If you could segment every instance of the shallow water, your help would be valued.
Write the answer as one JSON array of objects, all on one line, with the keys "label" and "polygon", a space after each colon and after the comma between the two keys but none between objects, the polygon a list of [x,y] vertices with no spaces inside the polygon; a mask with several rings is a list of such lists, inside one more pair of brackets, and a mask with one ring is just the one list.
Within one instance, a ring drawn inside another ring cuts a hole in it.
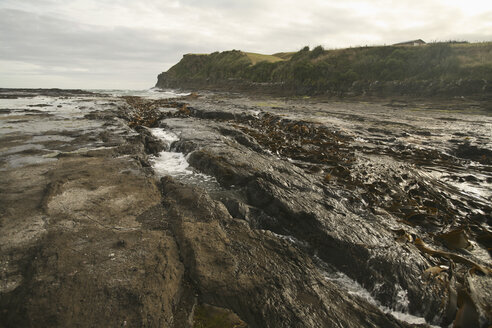
[{"label": "shallow water", "polygon": [[[20,167],[33,164],[56,161],[58,154],[65,152],[69,153],[84,152],[101,149],[103,142],[96,137],[108,129],[114,129],[114,127],[106,126],[103,120],[86,118],[86,115],[106,110],[114,110],[117,103],[122,101],[120,96],[129,95],[137,95],[152,98],[170,98],[180,95],[171,91],[165,92],[159,92],[151,90],[132,91],[122,90],[99,90],[103,95],[62,95],[55,96],[39,95],[23,96],[13,99],[0,99],[0,138],[2,142],[0,149],[0,163],[9,167]],[[78,139],[77,147],[72,146],[72,141]]]},{"label": "shallow water", "polygon": [[192,174],[193,172],[187,168],[189,168],[189,164],[185,158],[184,154],[178,152],[162,151],[159,155],[151,159],[152,164],[155,171],[159,176],[164,176],[168,175],[176,177],[179,177]]},{"label": "shallow water", "polygon": [[394,310],[380,304],[371,294],[371,293],[360,285],[360,284],[353,280],[343,273],[338,271],[332,272],[328,272],[324,271],[323,274],[326,280],[331,282],[355,297],[363,299],[369,303],[378,307],[383,312],[391,315],[399,320],[410,324],[421,325],[427,324],[431,327],[439,327],[431,325],[422,317],[415,316],[408,313],[408,306],[409,302],[406,291],[399,286],[400,291],[398,294],[398,300],[394,305]]},{"label": "shallow water", "polygon": [[202,187],[209,191],[216,191],[221,189],[217,181],[214,177],[201,173],[190,167],[185,154],[171,150],[173,143],[181,139],[174,133],[168,130],[161,128],[153,128],[151,131],[152,135],[163,141],[166,147],[164,151],[160,152],[158,156],[152,156],[150,159],[153,169],[159,177],[167,176],[171,176],[184,183]]},{"label": "shallow water", "polygon": [[180,93],[173,90],[164,90],[156,88],[149,88],[151,89],[136,90],[106,89],[92,89],[87,91],[109,95],[113,97],[130,96],[135,96],[144,98],[149,99],[158,99],[171,98],[183,96],[190,94],[188,93]]}]

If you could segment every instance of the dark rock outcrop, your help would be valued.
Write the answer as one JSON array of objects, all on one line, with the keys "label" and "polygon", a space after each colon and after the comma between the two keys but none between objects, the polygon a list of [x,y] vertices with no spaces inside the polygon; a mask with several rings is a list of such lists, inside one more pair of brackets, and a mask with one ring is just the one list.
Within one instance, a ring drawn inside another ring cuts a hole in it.
[{"label": "dark rock outcrop", "polygon": [[[445,117],[437,110],[436,128],[429,130],[426,125],[431,114],[421,123],[409,110],[400,118],[389,118],[387,105],[328,104],[273,100],[267,114],[255,99],[212,97],[167,100],[117,99],[66,124],[67,130],[55,129],[36,136],[22,130],[0,136],[0,144],[5,151],[0,159],[0,327],[73,326],[138,327],[190,327],[214,322],[221,327],[395,327],[426,326],[400,322],[395,316],[401,313],[423,316],[433,325],[486,326],[491,323],[492,282],[490,264],[485,260],[491,237],[487,224],[492,209],[484,197],[469,195],[456,188],[453,181],[487,192],[488,162],[479,155],[491,137],[485,132],[486,115],[468,125],[459,115]],[[150,165],[154,156],[164,150],[184,152],[190,165],[190,176],[156,177]],[[43,126],[64,124],[54,109],[50,115],[28,116],[23,109],[14,111],[25,120],[43,120]],[[152,133],[158,127],[174,133],[180,139],[167,146]],[[437,179],[428,173],[437,168],[448,175]],[[454,134],[447,122],[458,125]],[[460,138],[470,135],[469,142],[464,144]],[[443,139],[441,130],[453,138]]]}]

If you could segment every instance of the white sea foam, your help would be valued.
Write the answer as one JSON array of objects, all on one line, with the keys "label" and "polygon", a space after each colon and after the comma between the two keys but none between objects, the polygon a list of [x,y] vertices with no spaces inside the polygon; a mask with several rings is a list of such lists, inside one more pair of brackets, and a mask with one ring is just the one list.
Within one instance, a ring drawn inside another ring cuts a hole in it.
[{"label": "white sea foam", "polygon": [[292,236],[288,235],[284,235],[278,234],[274,232],[271,232],[274,236],[280,239],[286,240],[293,244],[295,244],[299,245],[303,247],[307,247],[308,245],[306,242],[299,240],[296,238]]},{"label": "white sea foam", "polygon": [[179,140],[179,138],[175,133],[168,131],[165,130],[161,128],[152,128],[151,131],[152,135],[161,140],[167,145],[167,150],[170,150],[170,145],[171,147],[172,143]]},{"label": "white sea foam", "polygon": [[151,157],[150,160],[156,174],[160,177],[167,176],[171,176],[176,178],[182,182],[203,187],[210,191],[216,190],[220,190],[220,185],[214,177],[194,171],[190,166],[187,160],[187,156],[182,153],[172,151],[172,144],[179,139],[178,135],[170,131],[167,131],[161,128],[153,128],[151,131],[152,135],[161,140],[166,144],[166,150],[162,151],[156,156]]},{"label": "white sea foam", "polygon": [[254,117],[259,118],[259,116],[261,112],[260,110],[254,110],[252,111],[251,111]]},{"label": "white sea foam", "polygon": [[[369,303],[378,307],[382,312],[390,314],[399,320],[412,324],[428,324],[425,319],[425,318],[412,315],[408,313],[400,312],[408,310],[409,301],[407,295],[407,291],[398,286],[399,291],[398,292],[396,303],[394,306],[395,310],[382,305],[372,296],[370,292],[363,287],[357,282],[353,280],[343,273],[341,272],[335,272],[333,273],[323,272],[325,279],[330,281],[336,284],[348,292],[348,294],[364,299]],[[430,327],[438,327],[434,326],[430,325]]]},{"label": "white sea foam", "polygon": [[175,152],[161,151],[158,156],[151,158],[151,161],[153,165],[155,172],[160,176],[170,175],[171,176],[181,176],[190,174],[194,173],[189,169],[188,170],[189,164],[185,157],[182,153]]},{"label": "white sea foam", "polygon": [[160,152],[158,156],[154,156],[150,159],[156,173],[160,176],[170,175],[175,177],[187,175],[194,173],[189,169],[189,165],[183,153],[175,152],[170,151],[172,143],[179,140],[179,138],[175,133],[159,128],[150,129],[153,136],[163,141],[166,145],[166,150]]}]

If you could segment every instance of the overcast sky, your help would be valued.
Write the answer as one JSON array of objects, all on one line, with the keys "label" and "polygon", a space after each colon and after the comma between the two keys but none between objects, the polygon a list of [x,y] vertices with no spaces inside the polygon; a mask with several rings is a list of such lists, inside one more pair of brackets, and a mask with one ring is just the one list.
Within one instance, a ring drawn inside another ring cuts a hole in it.
[{"label": "overcast sky", "polygon": [[0,87],[49,87],[72,88],[145,89],[155,85],[157,74],[178,62],[184,53],[204,53],[234,49],[264,53],[298,50],[306,45],[321,45],[328,49],[364,45],[380,45],[421,38],[428,42],[442,40],[492,41],[492,0],[486,0],[343,0],[144,0],[0,0]]}]

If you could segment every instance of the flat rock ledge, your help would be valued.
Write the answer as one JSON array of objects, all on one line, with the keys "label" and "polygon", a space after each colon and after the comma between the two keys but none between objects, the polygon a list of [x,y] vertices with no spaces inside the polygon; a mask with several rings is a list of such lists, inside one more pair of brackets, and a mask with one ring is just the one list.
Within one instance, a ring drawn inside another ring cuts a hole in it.
[{"label": "flat rock ledge", "polygon": [[[216,177],[222,186],[238,185],[244,193],[223,198],[170,177],[157,178],[149,164],[149,155],[158,153],[163,147],[135,117],[135,109],[121,98],[106,105],[106,109],[86,115],[85,119],[100,123],[101,130],[64,132],[64,136],[72,139],[68,151],[62,143],[55,159],[22,166],[10,166],[0,161],[0,327],[355,327],[398,327],[423,326],[401,322],[372,303],[347,291],[328,279],[314,256],[306,256],[311,251],[324,250],[326,259],[332,258],[335,266],[348,254],[354,253],[353,263],[362,263],[367,253],[378,260],[376,252],[361,246],[346,248],[337,240],[348,236],[325,233],[312,234],[317,221],[335,207],[329,205],[310,216],[302,207],[304,198],[315,199],[311,188],[315,180],[290,164],[266,165],[267,148],[260,137],[247,128],[221,122],[235,117],[209,117],[183,105],[169,116],[168,127],[188,127],[196,138],[186,138],[185,128],[177,145],[185,152],[198,148],[189,158],[191,166]],[[307,250],[275,232],[277,226],[292,221],[293,213],[302,214],[303,231],[289,230],[304,241],[312,237],[313,249]],[[28,137],[19,134],[2,136],[0,142],[2,148],[19,147],[28,142]],[[380,265],[369,268],[367,272],[383,276],[390,284],[394,281],[384,276],[384,265],[398,261],[381,256]],[[410,244],[408,252],[422,267],[428,264],[418,249]],[[284,185],[299,189],[299,199],[292,200],[288,193],[283,191]],[[442,290],[430,291],[431,286],[415,291],[416,295],[437,295]],[[209,125],[215,134],[199,131],[205,119],[213,120]],[[227,153],[222,153],[225,146],[212,144],[224,138],[215,135],[227,136]],[[148,123],[157,124],[164,116],[149,116]],[[86,147],[88,142],[96,143],[99,147]],[[256,170],[267,167],[268,175]],[[437,298],[427,301],[433,306]],[[353,279],[364,279],[354,274]]]}]

